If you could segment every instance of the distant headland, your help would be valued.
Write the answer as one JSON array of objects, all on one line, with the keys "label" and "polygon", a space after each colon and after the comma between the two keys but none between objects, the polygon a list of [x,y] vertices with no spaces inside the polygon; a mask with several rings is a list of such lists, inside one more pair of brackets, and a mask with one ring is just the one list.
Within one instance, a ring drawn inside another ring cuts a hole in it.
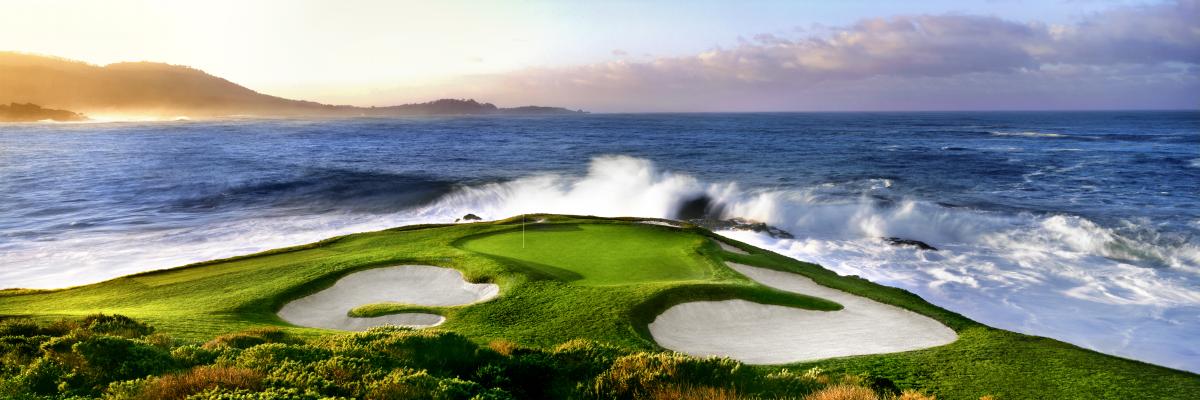
[{"label": "distant headland", "polygon": [[18,103],[12,103],[8,105],[0,104],[0,122],[33,122],[50,120],[59,122],[80,121],[87,120],[86,116],[70,111],[44,108],[38,105],[29,103],[22,104]]},{"label": "distant headland", "polygon": [[[442,99],[429,102],[381,107],[362,107],[346,105],[332,105],[266,95],[191,67],[149,62],[126,62],[99,66],[73,60],[14,52],[0,52],[0,104],[14,103],[0,110],[0,121],[14,122],[21,121],[60,120],[54,117],[39,116],[38,112],[61,112],[55,116],[84,119],[79,113],[97,115],[187,116],[193,118],[237,116],[290,117],[372,117],[438,115],[531,115],[583,113],[585,111],[557,107],[531,106],[504,108],[471,99]],[[33,112],[30,106],[42,111]]]}]

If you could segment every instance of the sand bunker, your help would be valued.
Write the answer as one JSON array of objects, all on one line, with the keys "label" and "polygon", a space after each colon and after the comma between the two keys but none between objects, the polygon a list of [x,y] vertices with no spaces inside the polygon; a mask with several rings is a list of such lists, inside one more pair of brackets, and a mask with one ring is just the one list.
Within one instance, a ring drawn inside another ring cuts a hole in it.
[{"label": "sand bunker", "polygon": [[713,240],[722,250],[737,254],[746,255],[750,254],[748,252],[739,248],[733,246],[720,240],[714,239]]},{"label": "sand bunker", "polygon": [[650,334],[663,347],[696,356],[725,356],[752,364],[775,364],[846,356],[907,351],[937,346],[953,342],[957,337],[955,332],[937,321],[917,313],[823,286],[802,275],[732,263],[728,263],[731,268],[762,284],[779,289],[827,299],[843,305],[843,310],[830,312],[814,311],[735,300],[691,302],[673,306],[661,314],[649,326]]},{"label": "sand bunker", "polygon": [[380,325],[397,325],[413,327],[427,327],[441,324],[445,319],[440,315],[425,313],[405,313],[366,318],[351,317],[346,314],[355,307],[374,303],[391,302],[428,306],[450,306],[470,304],[491,299],[499,293],[499,287],[494,284],[476,284],[467,282],[459,271],[448,268],[418,265],[404,265],[366,270],[348,275],[338,280],[333,286],[314,294],[289,302],[277,313],[283,320],[296,325],[319,328],[346,330],[363,330]]},{"label": "sand bunker", "polygon": [[640,220],[639,223],[653,225],[663,226],[675,228],[679,228],[682,226],[670,222],[655,220]]}]

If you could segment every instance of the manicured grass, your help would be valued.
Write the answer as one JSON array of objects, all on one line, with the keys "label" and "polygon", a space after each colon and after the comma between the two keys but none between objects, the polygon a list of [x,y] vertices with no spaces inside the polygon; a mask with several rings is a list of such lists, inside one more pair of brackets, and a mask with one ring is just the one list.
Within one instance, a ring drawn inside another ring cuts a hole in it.
[{"label": "manicured grass", "polygon": [[682,235],[671,230],[622,225],[580,224],[556,224],[552,225],[530,224],[522,231],[517,230],[468,238],[456,244],[461,248],[488,255],[529,268],[532,272],[581,285],[622,285],[640,283],[700,280],[712,275],[712,268],[696,250],[702,243],[703,238],[692,235]]},{"label": "manicured grass", "polygon": [[[368,268],[400,264],[425,264],[452,267],[463,271],[468,280],[493,282],[502,286],[499,298],[467,307],[428,307],[419,309],[445,315],[448,321],[440,328],[460,332],[481,342],[505,339],[528,345],[549,346],[577,338],[592,338],[636,349],[657,349],[636,321],[651,321],[657,310],[684,301],[737,297],[813,309],[834,310],[841,306],[824,300],[777,291],[751,282],[725,267],[719,257],[722,252],[700,231],[605,220],[581,220],[549,216],[550,222],[528,226],[534,234],[575,233],[578,239],[613,240],[621,251],[607,254],[629,262],[616,262],[593,256],[598,265],[617,265],[629,272],[639,268],[646,272],[618,285],[619,274],[589,274],[588,279],[581,279],[587,252],[571,258],[546,253],[548,258],[526,257],[530,262],[479,253],[458,247],[520,236],[520,221],[406,228],[345,236],[310,245],[124,277],[88,286],[53,291],[0,293],[0,315],[29,316],[40,320],[97,313],[117,313],[142,319],[177,337],[204,341],[216,335],[259,325],[279,326],[301,335],[315,335],[330,331],[290,326],[278,318],[274,312],[287,301],[324,288],[348,273]],[[407,305],[383,304],[358,308],[365,315],[416,310]],[[630,250],[654,251],[655,256],[639,259]],[[680,259],[673,262],[657,262],[658,257]],[[578,284],[592,279],[605,285]],[[558,241],[566,247],[578,241]]]},{"label": "manicured grass", "polygon": [[526,346],[545,348],[577,338],[591,339],[629,350],[661,350],[648,336],[645,325],[666,308],[685,301],[741,298],[759,302],[830,311],[841,306],[824,300],[782,292],[758,285],[724,266],[725,260],[803,274],[822,284],[929,315],[959,332],[961,339],[949,345],[914,352],[838,359],[787,366],[753,367],[762,370],[822,368],[887,378],[905,387],[929,390],[943,399],[975,399],[985,393],[1007,398],[1180,398],[1180,394],[1200,393],[1200,379],[1197,375],[1100,354],[1060,342],[992,329],[933,305],[908,292],[853,277],[841,277],[821,267],[745,246],[752,255],[725,253],[709,240],[711,233],[697,228],[678,229],[611,219],[539,215],[547,222],[527,225],[524,249],[520,248],[520,219],[477,224],[416,226],[345,236],[303,246],[124,277],[88,286],[52,291],[0,291],[0,316],[25,316],[43,321],[102,312],[122,314],[150,322],[163,332],[184,340],[205,341],[217,335],[253,327],[276,326],[296,335],[315,337],[332,331],[289,326],[274,314],[284,302],[327,287],[343,275],[367,268],[401,264],[424,264],[451,267],[463,271],[468,280],[496,282],[502,289],[497,299],[469,306],[416,308],[401,304],[364,305],[355,311],[364,315],[411,311],[435,312],[448,318],[438,329],[460,334],[480,344],[502,339]]}]

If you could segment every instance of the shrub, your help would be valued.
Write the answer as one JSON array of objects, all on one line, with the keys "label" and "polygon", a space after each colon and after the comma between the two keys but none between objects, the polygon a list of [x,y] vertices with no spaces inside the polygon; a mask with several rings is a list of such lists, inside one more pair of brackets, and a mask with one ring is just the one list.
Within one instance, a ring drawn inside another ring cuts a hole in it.
[{"label": "shrub", "polygon": [[676,385],[714,385],[725,386],[741,380],[746,372],[740,363],[726,358],[695,358],[679,354],[655,353],[638,353],[616,359],[610,368],[602,373],[596,378],[594,390],[597,397],[626,399],[648,394],[652,390],[665,386]]},{"label": "shrub", "polygon": [[23,368],[31,363],[35,359],[41,356],[40,345],[50,338],[45,336],[23,337],[25,336],[8,336],[6,337],[0,337],[0,374],[5,375],[12,375],[18,373]]},{"label": "shrub", "polygon": [[160,399],[181,400],[193,395],[211,390],[215,388],[257,390],[261,388],[262,378],[258,372],[242,368],[201,366],[182,373],[165,375],[160,377],[138,380],[136,384],[125,386],[117,384],[111,385],[109,389],[111,399],[132,400],[156,400]]},{"label": "shrub", "polygon": [[475,376],[476,380],[483,385],[501,388],[519,398],[525,399],[558,398],[564,397],[551,395],[551,390],[563,385],[563,378],[557,364],[546,354],[540,352],[526,351],[526,352],[504,359],[494,361],[477,370]]},{"label": "shrub", "polygon": [[742,399],[735,390],[726,388],[718,388],[707,386],[690,386],[669,385],[665,386],[661,386],[651,389],[645,394],[638,397],[639,399],[650,400],[735,400]]},{"label": "shrub", "polygon": [[23,337],[36,336],[41,334],[41,329],[39,325],[33,321],[28,319],[9,319],[0,321],[0,337],[11,336],[21,336]]},{"label": "shrub", "polygon": [[177,344],[176,340],[168,335],[161,333],[154,333],[140,338],[139,340],[147,344],[164,350],[170,352]]},{"label": "shrub", "polygon": [[271,370],[265,382],[270,386],[304,388],[328,396],[346,396],[360,398],[366,393],[368,382],[382,379],[387,373],[372,365],[368,360],[341,356],[335,356],[328,359],[305,363],[288,360]]},{"label": "shrub", "polygon": [[865,387],[840,384],[827,387],[811,394],[803,398],[806,400],[878,400],[876,393],[872,390]]},{"label": "shrub", "polygon": [[928,395],[911,389],[909,390],[904,390],[899,396],[894,399],[898,400],[936,400],[936,396]]},{"label": "shrub", "polygon": [[147,381],[154,378],[137,379],[113,382],[108,385],[103,394],[103,399],[108,400],[123,400],[138,399]]},{"label": "shrub", "polygon": [[805,397],[814,400],[936,400],[931,396],[910,390],[902,392],[888,379],[854,375],[828,375],[817,367],[799,373],[784,369],[765,374],[729,359],[711,358],[703,359],[669,353],[628,353],[615,347],[587,340],[573,340],[550,349],[528,348],[501,339],[481,348],[457,333],[389,327],[362,332],[325,336],[307,343],[276,329],[254,329],[221,336],[202,345],[182,345],[142,324],[121,316],[94,315],[80,320],[64,320],[40,326],[19,320],[5,321],[3,327],[10,335],[0,337],[0,399],[31,400],[89,398],[102,394],[109,400],[167,399],[214,400],[393,398],[504,400],[519,398],[705,399],[718,400],[745,398],[768,399]]},{"label": "shrub", "polygon": [[69,368],[56,360],[41,358],[35,361],[27,367],[19,374],[12,379],[11,384],[13,391],[43,395],[50,395],[58,393],[61,383],[68,378],[71,372]]},{"label": "shrub", "polygon": [[785,368],[755,380],[747,385],[752,387],[755,392],[762,395],[781,396],[793,396],[811,393],[816,390],[826,386],[830,379],[818,368],[814,367],[802,373],[797,373]]},{"label": "shrub", "polygon": [[385,358],[383,366],[402,366],[417,369],[427,369],[431,374],[465,376],[473,372],[476,366],[482,364],[479,346],[459,334],[431,330],[415,331],[410,329],[390,327],[372,329],[365,332],[334,336],[320,343],[322,347],[329,349],[339,354],[350,355],[366,358]]},{"label": "shrub", "polygon": [[501,398],[502,393],[494,390],[486,391],[477,383],[454,378],[447,378],[443,379],[432,376],[425,371],[413,372],[409,370],[401,370],[392,373],[381,379],[372,383],[365,398],[371,400],[406,399],[457,400],[469,400],[479,394],[484,398],[496,399]]},{"label": "shrub", "polygon": [[269,343],[256,346],[243,350],[237,357],[234,363],[238,366],[261,371],[266,371],[281,365],[286,361],[293,361],[303,363],[310,363],[331,357],[332,353],[327,350],[310,346],[275,343]]},{"label": "shrub", "polygon": [[244,349],[264,344],[273,343],[296,344],[303,342],[293,337],[278,328],[255,328],[239,332],[219,336],[203,344],[204,348],[213,349],[225,347],[240,349]]},{"label": "shrub", "polygon": [[260,391],[241,389],[215,388],[191,396],[186,399],[191,400],[339,400],[336,398],[322,396],[318,394],[294,388],[268,388]]},{"label": "shrub", "polygon": [[561,344],[555,347],[551,353],[559,366],[565,369],[564,373],[573,378],[590,378],[594,377],[610,367],[616,359],[627,353],[615,347],[589,340],[575,339]]},{"label": "shrub", "polygon": [[492,350],[501,355],[510,356],[515,352],[519,350],[520,346],[513,342],[505,339],[501,339],[497,340],[494,340],[488,343],[488,347]]},{"label": "shrub", "polygon": [[139,378],[164,372],[173,367],[173,361],[166,351],[143,343],[122,337],[108,336],[93,336],[80,339],[71,346],[72,357],[68,360],[78,360],[80,364],[74,365],[73,372],[78,374],[94,387],[89,389],[98,389],[114,381]]},{"label": "shrub", "polygon": [[875,391],[875,392],[881,396],[887,396],[894,397],[902,394],[900,389],[892,380],[881,377],[867,377],[865,379],[868,387]]},{"label": "shrub", "polygon": [[214,363],[218,357],[222,354],[221,350],[214,349],[210,349],[195,345],[185,345],[172,349],[170,355],[175,360],[176,364],[182,367],[188,368],[196,366]]},{"label": "shrub", "polygon": [[154,331],[153,327],[128,317],[121,315],[92,314],[85,317],[79,321],[77,330],[82,330],[91,333],[105,335],[117,336],[129,338],[136,338],[148,335]]}]

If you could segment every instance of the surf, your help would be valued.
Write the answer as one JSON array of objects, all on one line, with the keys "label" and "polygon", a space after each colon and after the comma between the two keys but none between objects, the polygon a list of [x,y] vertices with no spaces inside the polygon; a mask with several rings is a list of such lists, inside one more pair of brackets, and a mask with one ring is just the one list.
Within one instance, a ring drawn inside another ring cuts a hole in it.
[{"label": "surf", "polygon": [[[443,220],[470,212],[492,219],[537,212],[608,216],[676,218],[697,198],[707,199],[704,208],[713,218],[759,221],[789,231],[795,238],[776,238],[748,231],[722,231],[718,233],[805,261],[821,264],[844,275],[855,275],[915,292],[932,302],[988,324],[1027,333],[1050,336],[1098,350],[1179,367],[1200,368],[1200,357],[1178,354],[1180,343],[1187,343],[1188,330],[1200,329],[1200,322],[1183,316],[1200,308],[1200,249],[1195,242],[1158,243],[1143,237],[1130,237],[1083,217],[1054,213],[1008,212],[946,206],[926,200],[895,195],[892,180],[872,179],[797,189],[745,188],[735,182],[706,182],[685,173],[661,170],[651,160],[626,156],[603,156],[593,159],[583,176],[546,173],[508,181],[461,188],[413,212],[425,220]],[[923,241],[940,250],[930,251],[892,245],[883,239],[891,237]],[[1110,316],[1097,322],[1095,315]]]}]

